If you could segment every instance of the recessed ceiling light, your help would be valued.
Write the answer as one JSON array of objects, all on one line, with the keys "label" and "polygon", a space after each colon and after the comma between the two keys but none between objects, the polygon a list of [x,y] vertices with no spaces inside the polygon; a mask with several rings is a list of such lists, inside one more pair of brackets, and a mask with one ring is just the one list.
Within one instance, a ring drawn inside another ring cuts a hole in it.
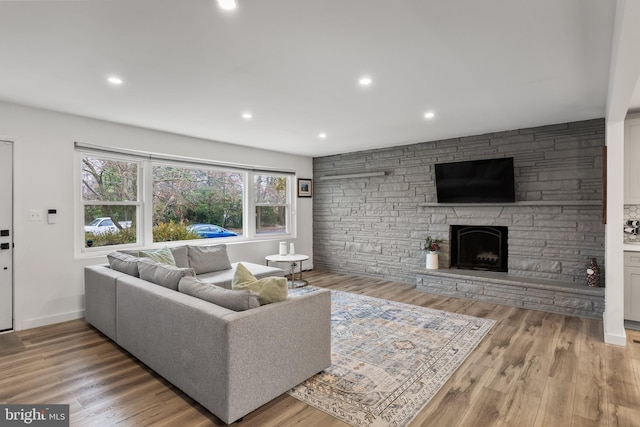
[{"label": "recessed ceiling light", "polygon": [[364,76],[359,79],[359,84],[362,86],[367,86],[371,85],[372,81],[371,77],[367,76]]},{"label": "recessed ceiling light", "polygon": [[113,85],[121,85],[123,82],[124,81],[120,78],[116,76],[111,76],[107,78],[107,80],[108,82]]},{"label": "recessed ceiling light", "polygon": [[234,10],[237,8],[237,4],[235,0],[218,0],[218,5],[221,9],[226,10]]},{"label": "recessed ceiling light", "polygon": [[424,118],[429,119],[433,119],[435,117],[435,113],[433,111],[429,111],[425,113],[424,114]]},{"label": "recessed ceiling light", "polygon": [[320,139],[325,139],[327,138],[327,134],[323,132],[321,133],[319,133],[318,136]]},{"label": "recessed ceiling light", "polygon": [[253,118],[253,117],[252,113],[248,112],[246,112],[242,114],[242,118],[247,119],[245,120],[249,120]]}]

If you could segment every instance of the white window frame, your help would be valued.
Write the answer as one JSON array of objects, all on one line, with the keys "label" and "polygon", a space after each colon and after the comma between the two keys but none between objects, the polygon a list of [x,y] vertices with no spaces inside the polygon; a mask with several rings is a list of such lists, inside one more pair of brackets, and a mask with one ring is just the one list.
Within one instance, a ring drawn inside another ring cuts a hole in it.
[{"label": "white window frame", "polygon": [[[78,150],[77,157],[78,172],[76,176],[80,178],[76,180],[78,182],[77,191],[79,202],[78,217],[80,225],[78,227],[80,237],[79,242],[80,252],[87,253],[103,252],[107,250],[111,252],[115,248],[129,248],[144,246],[142,229],[144,226],[144,216],[143,212],[144,208],[142,183],[143,185],[144,162],[138,159],[127,156],[121,156],[114,154],[107,154]],[[85,157],[121,162],[135,163],[137,168],[136,174],[137,178],[136,188],[137,190],[136,201],[123,201],[121,202],[84,200],[83,195],[82,172],[83,168],[82,159]],[[136,242],[117,245],[113,245],[92,247],[86,247],[85,243],[84,222],[85,207],[88,206],[136,206]]]},{"label": "white window frame", "polygon": [[[287,238],[295,237],[292,202],[293,198],[292,195],[293,191],[292,188],[292,176],[275,172],[270,172],[263,171],[259,172],[254,172],[250,174],[251,184],[251,201],[250,208],[252,209],[251,216],[253,219],[253,225],[252,230],[254,239],[269,239],[270,237]],[[279,178],[284,178],[286,181],[286,199],[285,204],[275,203],[259,203],[255,201],[254,186],[254,180],[255,176],[262,176],[266,175]],[[285,232],[281,233],[272,233],[258,234],[256,226],[257,208],[260,206],[285,206]]]},{"label": "white window frame", "polygon": [[[188,168],[202,168],[243,174],[244,185],[243,198],[243,236],[214,239],[220,243],[226,243],[275,240],[296,238],[297,230],[294,190],[295,175],[294,171],[281,171],[244,165],[224,164],[205,160],[146,154],[133,151],[127,155],[127,150],[104,147],[97,147],[76,143],[77,168],[74,183],[77,203],[75,232],[77,245],[76,253],[94,256],[120,249],[143,247],[155,247],[196,242],[212,244],[211,239],[168,242],[153,242],[153,226],[152,222],[153,206],[153,165],[164,165]],[[82,157],[92,157],[102,159],[134,163],[138,165],[137,181],[138,201],[116,202],[84,201],[82,195]],[[107,205],[107,204],[136,206],[137,223],[136,243],[85,248],[84,223],[84,210],[86,205]],[[255,175],[267,175],[285,178],[287,183],[286,204],[256,203],[254,195],[254,179]],[[256,206],[285,206],[286,214],[286,222],[285,233],[256,234]]]},{"label": "white window frame", "polygon": [[[153,242],[153,226],[151,218],[153,217],[153,197],[154,193],[153,168],[157,166],[179,167],[187,169],[198,169],[222,172],[229,172],[241,174],[243,178],[243,232],[242,236],[217,238],[214,241],[223,240],[224,243],[236,241],[246,240],[247,227],[245,223],[247,219],[246,208],[247,181],[250,175],[246,172],[231,168],[225,168],[217,166],[205,165],[196,165],[164,160],[160,161],[152,160],[147,168],[149,172],[147,180],[144,182],[148,183],[148,188],[146,194],[149,194],[148,213],[146,217],[150,219],[147,223],[150,223],[149,230],[145,230],[150,237],[149,245],[167,244],[171,242]],[[206,241],[211,242],[211,239],[205,239],[203,240],[185,240],[181,242],[199,242]]]}]

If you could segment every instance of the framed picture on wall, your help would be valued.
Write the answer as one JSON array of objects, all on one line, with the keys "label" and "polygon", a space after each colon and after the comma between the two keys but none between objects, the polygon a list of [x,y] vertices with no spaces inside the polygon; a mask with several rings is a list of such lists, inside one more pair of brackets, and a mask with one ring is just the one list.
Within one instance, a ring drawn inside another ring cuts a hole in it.
[{"label": "framed picture on wall", "polygon": [[298,181],[298,197],[312,197],[312,179],[307,179],[299,178]]}]

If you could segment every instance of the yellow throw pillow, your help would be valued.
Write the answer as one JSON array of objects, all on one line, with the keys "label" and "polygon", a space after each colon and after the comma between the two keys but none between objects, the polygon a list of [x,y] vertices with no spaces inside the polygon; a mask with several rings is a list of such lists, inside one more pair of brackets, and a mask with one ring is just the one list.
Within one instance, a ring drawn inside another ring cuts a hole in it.
[{"label": "yellow throw pillow", "polygon": [[258,280],[242,263],[238,263],[232,281],[232,288],[234,288],[236,284],[247,282],[253,282]]},{"label": "yellow throw pillow", "polygon": [[238,263],[232,282],[232,289],[239,290],[248,289],[258,294],[260,304],[263,305],[280,301],[286,300],[288,295],[288,283],[286,278],[282,277],[269,277],[258,280],[255,277],[243,264]]}]

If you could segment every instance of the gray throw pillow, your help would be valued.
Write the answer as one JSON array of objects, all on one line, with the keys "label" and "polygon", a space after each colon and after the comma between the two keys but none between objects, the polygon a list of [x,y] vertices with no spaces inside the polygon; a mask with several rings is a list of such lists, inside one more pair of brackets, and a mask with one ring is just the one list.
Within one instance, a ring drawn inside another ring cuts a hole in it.
[{"label": "gray throw pillow", "polygon": [[166,264],[158,263],[146,258],[140,258],[138,262],[138,269],[140,274],[140,278],[158,285],[177,291],[180,280],[184,277],[190,276],[195,277],[195,272],[191,268],[181,268]]},{"label": "gray throw pillow", "polygon": [[131,250],[120,249],[118,252],[134,256],[135,257],[139,257],[139,250]]},{"label": "gray throw pillow", "polygon": [[205,283],[193,277],[185,277],[180,280],[178,290],[183,293],[235,311],[242,311],[258,307],[260,304],[258,295],[248,290],[241,290],[237,291],[225,289],[215,285]]},{"label": "gray throw pillow", "polygon": [[186,246],[179,246],[170,248],[174,258],[177,267],[185,268],[189,268],[188,250]]},{"label": "gray throw pillow", "polygon": [[188,245],[189,266],[194,269],[196,274],[200,274],[231,269],[231,264],[227,254],[226,245],[222,244],[223,245],[207,246],[192,246]]},{"label": "gray throw pillow", "polygon": [[117,271],[136,277],[139,277],[139,272],[137,263],[139,258],[128,254],[117,251],[107,254],[107,258],[111,269]]}]

